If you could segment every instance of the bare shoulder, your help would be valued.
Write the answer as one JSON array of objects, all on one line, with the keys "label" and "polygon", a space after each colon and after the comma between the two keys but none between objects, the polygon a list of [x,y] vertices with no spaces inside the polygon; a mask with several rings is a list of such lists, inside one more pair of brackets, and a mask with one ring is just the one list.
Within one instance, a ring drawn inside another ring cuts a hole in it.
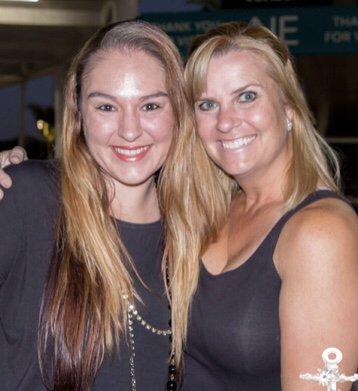
[{"label": "bare shoulder", "polygon": [[344,201],[337,199],[322,199],[298,211],[287,223],[282,231],[275,251],[274,258],[275,263],[285,289],[283,291],[298,297],[305,291],[310,293],[311,299],[317,292],[321,292],[317,296],[318,303],[323,297],[322,291],[332,292],[343,294],[344,290],[350,298],[351,302],[358,303],[354,296],[358,296],[358,224],[357,217],[353,209]]},{"label": "bare shoulder", "polygon": [[299,269],[319,269],[330,266],[335,267],[335,263],[344,263],[351,264],[350,267],[358,267],[358,219],[356,213],[347,203],[340,199],[334,198],[326,198],[317,201],[300,210],[287,222],[280,236],[275,253],[275,260],[277,268],[282,275],[291,270],[296,271]]},{"label": "bare shoulder", "polygon": [[325,235],[338,229],[358,229],[358,221],[356,213],[348,203],[338,198],[326,198],[317,201],[298,211],[288,222],[283,230],[283,234],[293,235],[301,234],[304,236],[312,233],[319,234],[320,232]]},{"label": "bare shoulder", "polygon": [[[275,262],[282,281],[279,309],[280,313],[282,373],[283,390],[288,390],[317,389],[312,385],[304,384],[299,378],[299,373],[311,371],[319,366],[321,353],[327,346],[335,346],[342,350],[344,357],[343,372],[350,373],[355,371],[358,361],[358,335],[356,330],[358,319],[358,226],[356,213],[342,200],[331,198],[317,201],[297,212],[287,223],[281,233],[275,252]],[[342,391],[349,388],[342,386]]]}]

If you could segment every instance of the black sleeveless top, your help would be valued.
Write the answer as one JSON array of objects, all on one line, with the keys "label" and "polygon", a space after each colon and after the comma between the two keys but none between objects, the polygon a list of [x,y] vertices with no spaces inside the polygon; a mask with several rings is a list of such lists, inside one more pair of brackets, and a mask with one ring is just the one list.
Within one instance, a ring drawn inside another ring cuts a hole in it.
[{"label": "black sleeveless top", "polygon": [[295,208],[284,214],[274,226],[253,254],[239,268],[217,275],[211,275],[201,263],[198,289],[193,300],[189,324],[187,349],[185,353],[185,361],[183,387],[183,391],[195,391],[199,390],[212,391],[277,391],[281,389],[280,376],[280,338],[279,315],[279,299],[281,280],[273,262],[273,254],[280,234],[286,222],[299,210],[319,199],[330,197],[341,198],[336,193],[326,190],[319,190],[309,196]]}]

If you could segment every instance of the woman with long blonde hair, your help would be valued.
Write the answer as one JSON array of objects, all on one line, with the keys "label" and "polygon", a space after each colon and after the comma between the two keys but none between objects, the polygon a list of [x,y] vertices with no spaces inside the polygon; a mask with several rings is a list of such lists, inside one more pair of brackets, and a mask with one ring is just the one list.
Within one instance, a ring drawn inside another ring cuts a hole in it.
[{"label": "woman with long blonde hair", "polygon": [[[187,212],[183,214],[181,196],[177,195],[171,205],[171,213],[167,220],[169,245],[168,260],[171,270],[172,319],[174,324],[174,345],[177,352],[186,344],[183,391],[210,390],[271,391],[320,390],[320,385],[299,379],[300,373],[313,372],[322,365],[321,354],[326,347],[335,346],[342,350],[344,359],[342,369],[343,373],[354,373],[358,363],[358,224],[355,212],[340,195],[338,162],[335,154],[314,128],[313,120],[293,67],[291,56],[284,43],[265,27],[233,22],[220,25],[194,40],[185,71],[189,100],[195,112],[197,132],[190,134],[185,151],[196,156],[195,164],[184,168],[190,175],[183,175],[183,168],[174,165],[175,156],[170,156],[167,164],[172,166],[172,175],[178,179],[177,189],[191,188],[192,201]],[[179,228],[186,227],[192,238],[192,248],[183,250]],[[347,390],[352,386],[340,384],[340,390]]]},{"label": "woman with long blonde hair", "polygon": [[88,41],[74,60],[67,77],[60,163],[54,162],[29,161],[9,169],[14,184],[0,206],[0,377],[2,390],[142,390],[174,390],[176,386],[174,361],[170,357],[170,315],[161,268],[164,242],[164,232],[161,216],[161,179],[165,168],[158,174],[168,154],[179,145],[178,134],[193,123],[185,97],[181,58],[169,37],[159,29],[144,22],[123,22],[103,28]]}]

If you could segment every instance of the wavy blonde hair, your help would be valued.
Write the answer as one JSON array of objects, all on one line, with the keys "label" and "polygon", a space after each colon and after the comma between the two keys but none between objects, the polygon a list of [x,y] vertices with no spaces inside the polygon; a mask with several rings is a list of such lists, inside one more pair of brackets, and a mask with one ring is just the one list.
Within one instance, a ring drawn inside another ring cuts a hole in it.
[{"label": "wavy blonde hair", "polygon": [[[194,109],[194,104],[206,87],[206,78],[209,62],[215,56],[222,55],[232,50],[250,50],[261,56],[266,63],[270,77],[275,81],[281,93],[284,102],[291,107],[293,114],[292,142],[293,156],[286,173],[286,183],[284,194],[287,209],[293,208],[317,188],[318,183],[322,183],[327,187],[338,192],[340,176],[337,156],[315,129],[313,123],[313,118],[308,107],[293,66],[288,49],[271,31],[264,27],[237,22],[223,24],[196,38],[193,42],[185,71],[189,102]],[[173,270],[171,287],[172,303],[172,317],[175,325],[173,338],[178,360],[180,360],[180,352],[186,340],[187,327],[192,297],[197,287],[199,272],[199,259],[208,244],[216,239],[219,230],[226,218],[233,195],[239,191],[239,187],[235,180],[225,173],[211,161],[205,152],[201,141],[197,134],[186,134],[181,149],[183,161],[177,166],[174,161],[180,156],[171,158],[166,167],[171,167],[171,174],[176,180],[176,187],[179,193],[171,204],[171,213],[168,217],[168,224],[171,230],[168,245],[168,260]],[[186,230],[190,243],[181,234]]]},{"label": "wavy blonde hair", "polygon": [[[180,130],[187,125],[189,108],[185,97],[182,61],[175,46],[166,34],[156,27],[144,22],[134,21],[113,24],[98,31],[86,44],[74,60],[69,72],[66,86],[61,160],[61,208],[58,222],[56,246],[45,288],[40,316],[38,346],[40,365],[45,384],[54,390],[89,390],[105,354],[113,352],[126,331],[127,303],[136,296],[131,277],[132,261],[118,234],[114,219],[111,215],[110,202],[103,172],[89,152],[83,133],[80,106],[83,80],[91,68],[96,66],[96,56],[114,50],[126,50],[143,51],[157,59],[165,71],[167,90],[177,124],[171,148],[175,148]],[[48,377],[46,365],[48,358],[52,364],[52,374]]]}]

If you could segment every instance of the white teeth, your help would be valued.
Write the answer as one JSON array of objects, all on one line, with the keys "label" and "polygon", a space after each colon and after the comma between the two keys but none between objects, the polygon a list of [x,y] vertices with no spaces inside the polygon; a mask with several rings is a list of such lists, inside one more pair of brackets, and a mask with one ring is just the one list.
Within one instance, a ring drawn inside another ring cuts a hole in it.
[{"label": "white teeth", "polygon": [[149,146],[145,146],[137,149],[123,149],[118,147],[114,147],[114,150],[119,154],[125,155],[130,157],[135,156],[149,149]]},{"label": "white teeth", "polygon": [[238,138],[232,141],[222,141],[222,145],[224,149],[236,149],[247,145],[251,143],[256,137],[256,135],[253,136]]}]

